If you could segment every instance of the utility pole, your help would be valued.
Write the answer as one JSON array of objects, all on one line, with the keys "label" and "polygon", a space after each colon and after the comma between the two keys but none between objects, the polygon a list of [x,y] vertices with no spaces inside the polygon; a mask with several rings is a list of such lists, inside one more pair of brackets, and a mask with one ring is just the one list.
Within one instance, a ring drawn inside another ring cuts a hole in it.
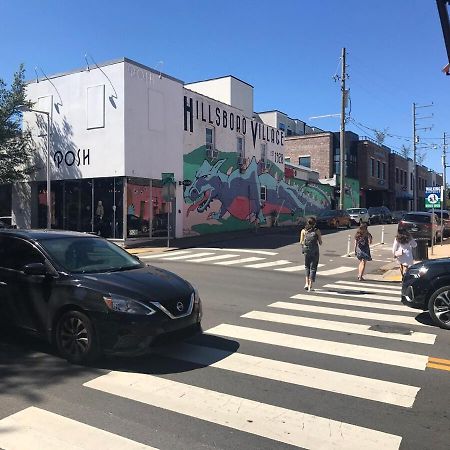
[{"label": "utility pole", "polygon": [[420,106],[413,102],[412,108],[413,130],[413,166],[414,164],[413,173],[413,210],[416,211],[418,210],[418,181],[417,158],[417,144],[419,140],[419,136],[417,135],[417,131],[422,130],[431,130],[433,126],[418,128],[417,125],[417,121],[423,119],[433,118],[433,114],[430,115],[432,116],[420,117],[417,116],[417,109],[421,108],[425,108],[433,106],[433,102],[429,105],[422,105]]},{"label": "utility pole", "polygon": [[342,55],[341,80],[341,114],[340,137],[340,188],[339,209],[344,209],[345,177],[344,169],[345,151],[345,115],[346,97],[347,95],[345,87],[346,75],[346,51],[345,46],[342,50]]},{"label": "utility pole", "polygon": [[443,244],[443,229],[444,231],[443,224],[443,216],[444,204],[446,201],[446,166],[447,168],[446,161],[446,134],[444,131],[443,136],[443,148],[442,155],[443,177],[442,195],[441,204],[441,215],[440,219],[441,225],[441,247]]}]

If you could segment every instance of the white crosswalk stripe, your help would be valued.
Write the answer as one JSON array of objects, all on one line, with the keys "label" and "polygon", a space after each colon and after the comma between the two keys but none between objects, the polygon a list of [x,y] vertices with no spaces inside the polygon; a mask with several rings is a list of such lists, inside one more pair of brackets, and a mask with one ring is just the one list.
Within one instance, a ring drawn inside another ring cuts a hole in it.
[{"label": "white crosswalk stripe", "polygon": [[170,257],[168,257],[164,256],[160,259],[168,261],[176,260],[180,260],[196,258],[203,256],[212,255],[215,253],[209,252],[203,252],[201,253],[191,254],[178,256]]},{"label": "white crosswalk stripe", "polygon": [[411,386],[321,369],[238,353],[234,353],[218,349],[185,344],[181,344],[171,351],[162,353],[173,358],[205,366],[209,366],[235,372],[313,388],[395,405],[405,407],[411,407],[420,388]]},{"label": "white crosswalk stripe", "polygon": [[[297,266],[293,266],[281,268],[277,268],[273,270],[287,272],[292,272],[305,271],[305,266],[303,265],[299,265]],[[325,265],[323,264],[318,264],[318,268],[322,267]]]},{"label": "white crosswalk stripe", "polygon": [[90,450],[109,449],[132,450],[156,450],[156,449],[120,436],[35,407],[29,407],[5,418],[0,421],[0,447],[9,450],[26,450],[30,449],[55,450]]},{"label": "white crosswalk stripe", "polygon": [[238,257],[238,255],[232,254],[224,254],[226,255],[221,255],[211,256],[200,258],[196,257],[195,259],[190,259],[189,262],[197,262],[195,263],[208,262],[222,260],[227,259],[234,258]]},{"label": "white crosswalk stripe", "polygon": [[392,289],[381,287],[367,287],[362,284],[358,286],[354,286],[349,284],[342,285],[344,284],[331,283],[324,286],[325,287],[330,288],[345,289],[345,290],[361,292],[361,291],[369,293],[378,293],[389,294],[393,295],[396,293],[392,291]]},{"label": "white crosswalk stripe", "polygon": [[339,316],[344,317],[349,317],[365,319],[375,321],[380,321],[405,324],[410,325],[415,325],[423,327],[430,327],[430,325],[423,324],[416,321],[414,317],[397,315],[376,313],[363,311],[342,309],[326,307],[283,302],[276,302],[268,305],[270,307],[279,308],[292,310]]},{"label": "white crosswalk stripe", "polygon": [[245,265],[244,267],[251,268],[263,268],[277,266],[291,264],[291,262],[286,260],[278,260],[274,261],[254,264],[249,265]]},{"label": "white crosswalk stripe", "polygon": [[153,259],[165,257],[182,255],[183,254],[190,254],[193,252],[186,250],[183,250],[179,251],[171,251],[159,253],[157,253],[149,255],[141,255],[143,256],[138,255],[140,259]]},{"label": "white crosswalk stripe", "polygon": [[402,437],[385,433],[292,410],[186,384],[150,375],[125,372],[111,372],[84,384],[84,386],[111,394],[207,421],[298,447],[311,448],[342,448],[359,450],[363,448],[376,450],[382,449],[399,449]]},{"label": "white crosswalk stripe", "polygon": [[394,291],[390,296],[373,293],[366,293],[365,291],[348,293],[349,292],[345,292],[345,288],[342,287],[337,290],[330,290],[317,288],[314,292],[319,293],[322,295],[331,295],[336,296],[336,295],[344,297],[354,297],[370,299],[389,301],[397,304],[400,300],[400,294],[396,294]]},{"label": "white crosswalk stripe", "polygon": [[262,257],[246,257],[248,258],[243,258],[235,260],[223,261],[217,262],[213,264],[222,265],[231,265],[258,261],[266,259]]},{"label": "white crosswalk stripe", "polygon": [[402,331],[406,334],[401,334],[393,332],[388,332],[385,328],[353,323],[332,321],[328,320],[274,313],[259,311],[252,311],[241,316],[245,318],[306,327],[341,332],[402,341],[412,342],[431,345],[435,343],[436,335],[432,334],[417,332],[409,329]]},{"label": "white crosswalk stripe", "polygon": [[243,249],[225,248],[204,248],[196,247],[197,250],[207,250],[222,251],[233,252],[250,253],[264,255],[270,256],[274,256],[278,254],[277,252],[258,250]]},{"label": "white crosswalk stripe", "polygon": [[327,276],[340,274],[352,271],[354,271],[357,269],[354,267],[350,267],[342,266],[340,267],[339,267],[332,269],[320,271],[318,273],[319,276]]},{"label": "white crosswalk stripe", "polygon": [[401,292],[401,286],[395,285],[390,285],[390,284],[386,282],[380,283],[374,283],[364,282],[362,283],[358,281],[349,281],[339,280],[334,283],[337,284],[352,285],[357,286],[364,289],[365,287],[376,288],[389,289],[389,290]]},{"label": "white crosswalk stripe", "polygon": [[415,354],[357,345],[305,337],[251,328],[226,324],[221,324],[207,331],[207,333],[215,335],[238,339],[242,339],[267,344],[292,348],[305,351],[320,353],[382,364],[397,366],[420,370],[425,370],[428,359],[426,355]]},{"label": "white crosswalk stripe", "polygon": [[295,299],[314,302],[345,305],[350,306],[365,307],[375,309],[383,309],[391,311],[401,311],[410,313],[415,314],[413,310],[402,304],[395,304],[381,303],[369,302],[344,298],[332,297],[326,297],[318,295],[310,294],[297,294],[289,298]]}]

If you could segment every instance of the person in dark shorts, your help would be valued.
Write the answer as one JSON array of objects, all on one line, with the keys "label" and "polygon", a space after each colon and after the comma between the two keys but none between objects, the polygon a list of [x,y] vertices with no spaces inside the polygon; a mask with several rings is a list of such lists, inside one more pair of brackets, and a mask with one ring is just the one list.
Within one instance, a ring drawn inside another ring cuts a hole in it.
[{"label": "person in dark shorts", "polygon": [[309,217],[305,225],[300,234],[300,243],[302,246],[302,252],[305,256],[305,290],[312,291],[312,285],[315,281],[319,259],[319,245],[322,245],[322,239],[320,231],[316,226],[316,221],[314,217]]},{"label": "person in dark shorts", "polygon": [[367,261],[371,261],[372,259],[370,250],[370,246],[372,243],[372,236],[368,230],[367,224],[363,223],[360,226],[355,236],[355,246],[354,251],[356,256],[359,261],[358,270],[358,281],[364,281],[363,277]]}]

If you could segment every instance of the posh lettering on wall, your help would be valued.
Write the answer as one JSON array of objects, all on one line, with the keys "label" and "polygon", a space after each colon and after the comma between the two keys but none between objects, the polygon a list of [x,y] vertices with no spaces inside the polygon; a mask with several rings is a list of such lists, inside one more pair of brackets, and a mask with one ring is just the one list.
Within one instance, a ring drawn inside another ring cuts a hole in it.
[{"label": "posh lettering on wall", "polygon": [[199,100],[195,100],[191,97],[184,96],[184,130],[190,132],[194,132],[194,119],[217,127],[221,127],[246,135],[250,130],[252,138],[253,146],[255,149],[257,139],[283,146],[284,144],[284,132],[274,128],[247,118],[245,116],[233,113],[217,106],[215,107],[208,103]]},{"label": "posh lettering on wall", "polygon": [[70,167],[74,165],[78,167],[78,166],[83,165],[90,165],[90,149],[79,149],[76,151],[69,150],[65,152],[60,151],[56,151],[53,158],[56,166],[59,168],[63,162],[66,166]]}]

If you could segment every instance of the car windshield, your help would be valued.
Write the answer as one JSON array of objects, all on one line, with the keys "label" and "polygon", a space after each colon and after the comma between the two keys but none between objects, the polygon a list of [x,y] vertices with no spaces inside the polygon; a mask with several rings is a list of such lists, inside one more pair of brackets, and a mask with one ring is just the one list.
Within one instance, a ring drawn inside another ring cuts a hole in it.
[{"label": "car windshield", "polygon": [[358,214],[362,212],[364,212],[364,210],[360,208],[351,208],[346,211],[350,214]]},{"label": "car windshield", "polygon": [[380,209],[375,207],[372,207],[368,209],[368,212],[371,214],[375,214],[380,212]]},{"label": "car windshield", "polygon": [[430,223],[431,216],[423,214],[424,215],[418,214],[406,214],[403,218],[404,221],[420,223]]},{"label": "car windshield", "polygon": [[336,216],[337,214],[337,212],[332,210],[324,210],[326,211],[322,211],[318,216],[319,218],[324,217],[329,217]]},{"label": "car windshield", "polygon": [[89,273],[110,272],[123,270],[127,270],[143,266],[143,264],[124,250],[104,239],[89,237],[62,237],[42,240],[40,243],[48,253],[53,260],[69,272],[74,273]]}]

